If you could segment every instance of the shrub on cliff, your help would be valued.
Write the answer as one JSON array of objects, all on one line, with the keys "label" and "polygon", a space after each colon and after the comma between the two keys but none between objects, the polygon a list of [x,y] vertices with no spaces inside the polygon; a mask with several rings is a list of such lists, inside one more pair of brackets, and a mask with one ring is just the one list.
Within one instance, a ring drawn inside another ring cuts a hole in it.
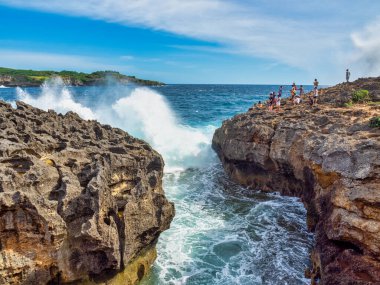
[{"label": "shrub on cliff", "polygon": [[376,128],[374,127],[380,127],[380,116],[375,117],[371,118],[370,123],[370,127]]},{"label": "shrub on cliff", "polygon": [[368,90],[360,89],[362,90],[355,91],[352,95],[352,101],[355,103],[362,103],[366,102],[370,100],[369,92]]},{"label": "shrub on cliff", "polygon": [[353,106],[353,102],[354,101],[350,100],[349,101],[343,104],[343,106],[349,108]]}]

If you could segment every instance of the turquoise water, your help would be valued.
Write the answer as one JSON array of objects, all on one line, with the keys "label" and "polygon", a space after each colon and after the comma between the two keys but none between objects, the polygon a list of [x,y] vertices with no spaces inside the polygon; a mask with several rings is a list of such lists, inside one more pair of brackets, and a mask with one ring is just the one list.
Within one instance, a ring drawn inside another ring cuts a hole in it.
[{"label": "turquoise water", "polygon": [[44,109],[55,109],[61,112],[73,110],[88,118],[94,118],[121,128],[150,142],[163,156],[166,164],[165,168],[164,185],[167,197],[176,204],[176,215],[170,229],[161,235],[158,245],[158,257],[150,275],[142,283],[146,285],[155,284],[186,284],[190,285],[237,284],[309,284],[304,277],[304,271],[309,262],[309,250],[313,243],[312,235],[306,231],[306,213],[301,203],[295,198],[249,191],[235,184],[226,177],[220,163],[210,147],[213,132],[223,120],[246,110],[255,102],[266,99],[269,92],[278,90],[278,86],[262,85],[171,85],[149,89],[111,85],[104,87],[65,87],[59,82],[53,82],[42,88],[29,88],[22,91],[11,88],[0,89],[0,97],[8,101],[13,101],[18,98]]}]

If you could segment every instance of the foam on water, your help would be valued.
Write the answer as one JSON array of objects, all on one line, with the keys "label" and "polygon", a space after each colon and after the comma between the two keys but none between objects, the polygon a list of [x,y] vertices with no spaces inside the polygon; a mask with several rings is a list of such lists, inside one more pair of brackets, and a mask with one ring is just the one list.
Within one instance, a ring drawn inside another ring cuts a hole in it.
[{"label": "foam on water", "polygon": [[[158,257],[150,275],[142,283],[146,285],[222,285],[287,284],[295,285],[309,283],[302,274],[308,263],[308,252],[312,244],[312,236],[307,232],[305,220],[306,212],[298,199],[248,191],[232,182],[225,175],[220,163],[210,148],[211,137],[215,127],[202,123],[211,113],[216,125],[220,125],[220,117],[226,116],[223,110],[238,110],[240,103],[250,104],[249,98],[245,97],[237,101],[227,95],[235,94],[232,87],[226,88],[220,100],[198,93],[193,97],[186,93],[186,99],[179,99],[176,111],[181,110],[182,117],[191,115],[200,122],[196,128],[185,124],[177,116],[164,96],[149,88],[112,86],[103,89],[87,102],[81,101],[58,78],[44,84],[38,95],[32,95],[24,90],[17,89],[18,99],[45,110],[52,109],[65,114],[69,110],[76,112],[85,119],[96,119],[103,123],[122,128],[132,134],[147,141],[164,156],[165,163],[164,188],[167,196],[176,205],[176,215],[169,229],[161,235],[158,244]],[[186,106],[185,100],[206,100],[208,104],[198,105],[193,102]],[[205,87],[197,92],[214,92]],[[173,87],[180,91],[182,87]]]},{"label": "foam on water", "polygon": [[259,193],[250,193],[227,179],[219,163],[214,163],[204,168],[188,170],[177,174],[167,174],[164,179],[165,190],[170,200],[175,202],[177,213],[170,230],[161,235],[158,245],[159,256],[151,276],[144,281],[143,285],[170,284],[220,284],[224,285],[235,284],[307,284],[307,280],[303,276],[303,272],[308,263],[308,253],[312,240],[311,235],[306,231],[305,216],[305,211],[302,205],[294,198],[284,197]]}]

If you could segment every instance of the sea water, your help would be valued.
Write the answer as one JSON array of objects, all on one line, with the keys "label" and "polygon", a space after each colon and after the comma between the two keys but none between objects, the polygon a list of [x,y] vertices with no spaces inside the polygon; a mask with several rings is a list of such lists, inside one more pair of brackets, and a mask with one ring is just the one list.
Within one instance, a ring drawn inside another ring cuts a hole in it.
[{"label": "sea water", "polygon": [[[122,128],[131,134],[147,141],[162,154],[165,161],[164,189],[169,200],[175,202],[176,214],[170,229],[161,234],[157,247],[158,257],[149,276],[142,281],[143,285],[168,284],[208,285],[259,284],[308,284],[308,280],[304,278],[304,270],[309,264],[309,251],[313,242],[312,235],[306,231],[306,212],[299,199],[247,190],[232,182],[224,173],[221,164],[211,148],[211,141],[214,130],[221,125],[223,120],[246,110],[256,102],[266,100],[270,91],[278,91],[278,85],[170,85],[151,88],[119,85],[111,82],[103,87],[66,87],[58,78],[45,84],[40,88],[6,88],[0,90],[0,98],[13,103],[17,100],[22,100],[32,105],[46,110],[53,109],[62,114],[72,109],[86,119],[96,119],[103,123]],[[306,91],[313,87],[307,86]]]}]

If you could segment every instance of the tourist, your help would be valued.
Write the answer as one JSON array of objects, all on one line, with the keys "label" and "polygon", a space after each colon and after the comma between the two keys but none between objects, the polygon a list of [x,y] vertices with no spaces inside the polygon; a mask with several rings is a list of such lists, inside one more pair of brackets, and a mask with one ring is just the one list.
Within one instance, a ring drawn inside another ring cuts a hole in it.
[{"label": "tourist", "polygon": [[299,94],[296,94],[295,97],[293,104],[297,104],[296,105],[300,104],[301,99]]},{"label": "tourist", "polygon": [[262,108],[263,106],[262,102],[260,100],[257,104],[257,108]]},{"label": "tourist", "polygon": [[311,91],[308,96],[309,101],[309,105],[312,106],[313,106],[313,95],[312,97],[313,93]]},{"label": "tourist", "polygon": [[271,108],[275,109],[277,105],[277,99],[275,93],[273,95],[272,105],[273,107]]},{"label": "tourist", "polygon": [[294,101],[295,95],[296,97],[296,92],[297,88],[295,84],[295,83],[292,84],[291,95],[291,101]]},{"label": "tourist", "polygon": [[315,79],[313,84],[314,86],[314,88],[318,88],[319,83],[317,79]]},{"label": "tourist", "polygon": [[315,86],[314,90],[313,99],[313,105],[317,103],[318,97],[318,90]]},{"label": "tourist", "polygon": [[281,98],[283,90],[283,86],[281,85],[278,92],[278,97]]},{"label": "tourist", "polygon": [[281,103],[281,96],[279,93],[278,96],[276,103],[277,111],[280,111]]},{"label": "tourist", "polygon": [[350,72],[349,69],[346,69],[346,82],[349,83],[350,76]]},{"label": "tourist", "polygon": [[268,104],[267,102],[268,106],[268,110],[271,111],[272,111],[273,107],[273,92],[270,92],[268,102],[267,100]]},{"label": "tourist", "polygon": [[300,85],[299,92],[299,93],[300,98],[303,94],[304,96],[304,90],[303,85]]}]

